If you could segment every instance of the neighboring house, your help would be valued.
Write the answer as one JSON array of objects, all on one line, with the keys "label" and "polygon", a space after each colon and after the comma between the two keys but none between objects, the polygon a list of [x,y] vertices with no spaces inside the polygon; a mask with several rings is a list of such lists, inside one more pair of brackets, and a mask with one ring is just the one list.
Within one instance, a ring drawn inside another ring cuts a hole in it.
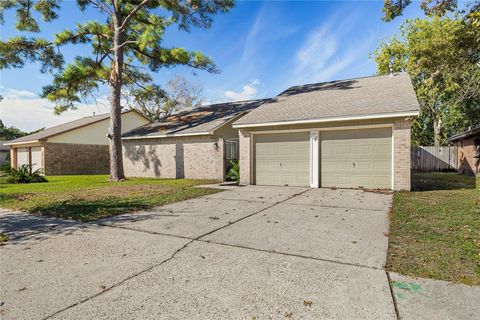
[{"label": "neighboring house", "polygon": [[0,138],[0,166],[3,166],[7,159],[7,155],[9,154],[10,150],[10,148],[4,144],[8,142],[8,140]]},{"label": "neighboring house", "polygon": [[[109,114],[100,114],[85,117],[40,131],[36,133],[13,140],[5,144],[10,146],[12,168],[16,168],[24,164],[31,164],[33,170],[40,169],[47,175],[86,174],[103,174],[109,172],[109,144],[107,136],[110,118]],[[122,133],[149,122],[148,120],[135,110],[122,111]]]},{"label": "neighboring house", "polygon": [[296,86],[290,88],[275,98],[259,107],[233,123],[233,128],[240,130],[240,178],[242,184],[352,188],[375,188],[401,190],[410,190],[410,142],[412,118],[419,114],[419,105],[409,76],[405,73],[395,74]]},{"label": "neighboring house", "polygon": [[238,159],[238,130],[232,128],[232,122],[265,102],[267,100],[252,100],[247,101],[208,105],[185,111],[172,115],[160,122],[148,124],[126,133],[122,136],[124,169],[126,176],[145,177],[205,179],[224,180],[227,161]]},{"label": "neighboring house", "polygon": [[465,132],[452,136],[449,140],[449,142],[457,147],[457,169],[459,173],[465,174],[476,175],[480,175],[480,127],[476,127]]}]

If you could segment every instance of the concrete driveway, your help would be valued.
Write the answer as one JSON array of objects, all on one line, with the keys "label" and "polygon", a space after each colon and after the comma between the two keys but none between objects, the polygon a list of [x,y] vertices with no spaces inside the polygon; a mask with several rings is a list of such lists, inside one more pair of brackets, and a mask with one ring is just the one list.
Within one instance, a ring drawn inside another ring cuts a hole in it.
[{"label": "concrete driveway", "polygon": [[[257,187],[236,188],[209,196],[161,207],[148,211],[114,217],[90,225],[11,212],[0,213],[0,228],[12,237],[8,244],[0,248],[1,283],[0,294],[0,319],[226,319],[394,319],[405,309],[405,319],[418,319],[436,314],[441,307],[432,303],[411,309],[406,300],[397,303],[395,288],[391,288],[387,273],[383,270],[388,242],[388,212],[392,195],[351,190]],[[455,308],[476,312],[476,308],[460,303]],[[449,306],[447,315],[456,311]]]}]

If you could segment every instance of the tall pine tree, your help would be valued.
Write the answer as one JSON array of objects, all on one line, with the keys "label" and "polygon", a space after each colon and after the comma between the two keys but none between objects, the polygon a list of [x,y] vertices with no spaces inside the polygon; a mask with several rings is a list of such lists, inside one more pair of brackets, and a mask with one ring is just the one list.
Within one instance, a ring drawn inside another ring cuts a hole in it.
[{"label": "tall pine tree", "polygon": [[[136,87],[132,90],[145,92],[144,96],[149,98],[162,92],[152,79],[151,72],[157,72],[160,68],[182,65],[211,72],[218,71],[213,61],[200,52],[193,52],[180,48],[168,48],[162,42],[166,27],[175,26],[187,32],[193,27],[210,28],[214,14],[228,11],[233,5],[233,0],[75,0],[80,14],[72,18],[72,28],[55,33],[52,39],[28,36],[18,36],[0,42],[0,69],[9,68],[22,68],[26,62],[40,61],[41,71],[53,73],[53,80],[51,85],[44,87],[42,96],[56,103],[55,112],[60,113],[66,110],[75,108],[75,104],[93,97],[102,84],[109,87],[110,123],[108,136],[110,140],[110,179],[115,182],[124,179],[121,140],[121,95],[126,87]],[[16,29],[21,32],[40,33],[38,17],[47,22],[53,22],[61,13],[62,0],[1,0],[0,5],[0,22],[4,24],[4,11],[11,9],[16,10]],[[61,49],[73,45],[90,47],[91,55],[77,56],[66,64]],[[80,22],[75,25],[73,20],[87,10],[96,10],[98,14],[104,17],[103,21],[94,21]]]}]

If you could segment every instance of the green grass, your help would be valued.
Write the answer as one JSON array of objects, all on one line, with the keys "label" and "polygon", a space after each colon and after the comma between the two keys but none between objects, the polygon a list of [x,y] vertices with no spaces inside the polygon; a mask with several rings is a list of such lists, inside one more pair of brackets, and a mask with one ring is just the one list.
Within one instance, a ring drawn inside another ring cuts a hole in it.
[{"label": "green grass", "polygon": [[0,232],[0,246],[4,245],[9,239],[9,237],[5,234]]},{"label": "green grass", "polygon": [[480,285],[480,178],[449,173],[424,173],[412,175],[413,192],[398,192],[394,193],[391,221],[389,250],[387,268],[392,271],[402,273],[406,275],[431,278],[456,282],[472,285]]},{"label": "green grass", "polygon": [[219,191],[214,189],[196,188],[195,186],[214,182],[209,180],[133,178],[122,182],[109,182],[107,175],[83,175],[79,176],[49,176],[47,183],[17,184],[6,184],[3,180],[0,186],[0,207],[26,211],[33,213],[73,220],[84,221],[92,221],[106,217],[134,211],[148,209],[154,207],[214,193]]}]

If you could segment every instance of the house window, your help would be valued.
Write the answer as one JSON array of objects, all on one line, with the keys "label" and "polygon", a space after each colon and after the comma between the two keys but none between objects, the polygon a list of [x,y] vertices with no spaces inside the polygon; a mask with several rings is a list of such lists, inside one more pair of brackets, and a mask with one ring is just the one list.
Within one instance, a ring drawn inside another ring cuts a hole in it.
[{"label": "house window", "polygon": [[226,159],[229,160],[238,160],[239,157],[238,156],[239,151],[238,148],[238,140],[226,140]]}]

